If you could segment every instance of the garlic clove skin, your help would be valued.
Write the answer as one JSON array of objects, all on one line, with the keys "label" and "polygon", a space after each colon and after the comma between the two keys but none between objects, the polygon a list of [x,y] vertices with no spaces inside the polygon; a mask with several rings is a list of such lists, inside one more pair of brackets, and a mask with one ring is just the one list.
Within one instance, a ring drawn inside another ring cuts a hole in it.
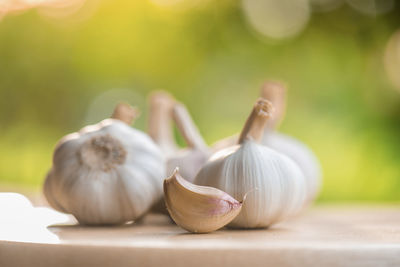
[{"label": "garlic clove skin", "polygon": [[196,185],[189,182],[182,177],[176,169],[170,178],[164,179],[164,197],[167,208],[173,220],[180,226],[186,230],[193,233],[206,233],[218,230],[226,225],[240,213],[242,207],[242,203],[233,198],[226,193],[218,189],[210,187]]},{"label": "garlic clove skin", "polygon": [[195,184],[219,188],[237,199],[243,198],[247,192],[258,189],[247,197],[241,212],[228,226],[238,228],[255,228],[266,227],[295,215],[300,211],[304,204],[306,192],[305,178],[299,167],[288,157],[258,143],[262,137],[266,123],[272,112],[271,103],[261,98],[256,104],[245,125],[239,139],[239,145],[226,148],[215,153],[197,175],[195,179]]},{"label": "garlic clove skin", "polygon": [[53,166],[46,178],[44,186],[44,193],[50,205],[56,209],[74,215],[81,224],[97,225],[102,224],[119,224],[138,219],[162,196],[162,183],[165,172],[165,159],[156,144],[144,133],[129,126],[118,119],[107,119],[95,125],[85,127],[79,132],[68,135],[61,139],[55,150],[53,158]]}]

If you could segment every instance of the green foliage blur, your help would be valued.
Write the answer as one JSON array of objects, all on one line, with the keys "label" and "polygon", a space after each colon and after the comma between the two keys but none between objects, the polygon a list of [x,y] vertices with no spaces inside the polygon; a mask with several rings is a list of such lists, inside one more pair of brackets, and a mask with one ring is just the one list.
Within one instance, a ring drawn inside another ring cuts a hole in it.
[{"label": "green foliage blur", "polygon": [[240,131],[265,79],[283,80],[289,87],[288,111],[280,130],[300,139],[313,149],[322,163],[324,174],[324,184],[319,201],[400,201],[400,94],[388,80],[383,63],[384,50],[391,35],[400,28],[399,6],[389,13],[374,17],[363,15],[345,5],[330,12],[313,14],[307,26],[298,36],[279,41],[261,37],[254,32],[245,20],[239,1],[212,1],[193,9],[177,10],[158,6],[148,1],[114,0],[88,0],[76,14],[62,18],[45,17],[35,9],[4,16],[0,21],[0,153],[0,185],[30,186],[39,189],[51,164],[52,151],[59,138],[88,124],[97,122],[111,113],[113,105],[119,100],[125,100],[140,107],[142,115],[135,125],[145,131],[147,114],[146,97],[150,91],[161,88],[169,91],[178,99],[186,104],[204,137],[209,144]]}]

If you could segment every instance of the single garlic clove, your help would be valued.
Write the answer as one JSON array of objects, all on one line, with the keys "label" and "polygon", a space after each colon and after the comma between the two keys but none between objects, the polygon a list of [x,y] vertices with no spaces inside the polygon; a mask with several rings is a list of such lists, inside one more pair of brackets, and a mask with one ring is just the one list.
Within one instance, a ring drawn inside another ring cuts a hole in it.
[{"label": "single garlic clove", "polygon": [[172,176],[164,180],[164,197],[167,208],[173,220],[180,226],[188,231],[195,233],[206,233],[218,230],[233,220],[239,213],[243,204],[236,200],[226,193],[216,188],[205,186],[199,186],[186,181],[179,173],[177,167]]}]

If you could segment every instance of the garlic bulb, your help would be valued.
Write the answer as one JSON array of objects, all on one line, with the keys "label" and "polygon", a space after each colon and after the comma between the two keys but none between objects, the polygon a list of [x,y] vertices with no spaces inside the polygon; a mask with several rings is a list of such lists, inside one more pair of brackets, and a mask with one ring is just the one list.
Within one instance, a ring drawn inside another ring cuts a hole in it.
[{"label": "garlic bulb", "polygon": [[267,227],[299,212],[304,203],[306,195],[306,186],[303,174],[298,166],[288,157],[259,143],[263,135],[264,129],[271,115],[273,108],[271,103],[264,99],[259,99],[255,105],[240,135],[238,145],[226,148],[214,154],[194,179],[196,184],[214,187],[226,192],[236,199],[242,199],[248,191],[256,190],[247,197],[240,214],[228,225],[232,227],[249,228]]},{"label": "garlic bulb", "polygon": [[172,96],[168,93],[164,91],[156,91],[152,92],[149,98],[149,104],[150,110],[149,110],[148,133],[149,135],[160,148],[164,155],[168,158],[174,155],[179,149],[174,140],[173,134],[172,123],[172,112],[175,101]]},{"label": "garlic bulb", "polygon": [[[262,86],[260,94],[261,98],[265,99],[271,102],[274,107],[274,113],[272,117],[267,121],[266,126],[266,131],[276,129],[280,124],[285,114],[286,108],[286,87],[281,83],[273,81],[267,81]],[[238,134],[233,135],[218,141],[212,145],[212,151],[216,152],[219,150],[236,144],[239,137]]]},{"label": "garlic bulb", "polygon": [[269,101],[274,105],[275,111],[273,117],[267,122],[266,129],[277,129],[281,123],[285,115],[286,109],[286,87],[283,83],[275,81],[266,81],[261,88],[260,97]]},{"label": "garlic bulb", "polygon": [[[262,144],[284,154],[296,162],[304,174],[307,188],[306,206],[310,204],[317,196],[320,190],[322,181],[322,173],[319,161],[311,149],[306,146],[305,144],[294,138],[283,134],[275,130],[278,127],[284,116],[286,107],[286,88],[282,83],[269,81],[263,84],[261,91],[261,96],[266,99],[272,102],[276,111],[271,119],[267,123],[261,143]],[[217,151],[226,147],[233,145],[238,140],[238,136],[237,135],[221,140],[213,145],[213,151]]]},{"label": "garlic bulb", "polygon": [[174,106],[173,111],[173,118],[188,147],[177,152],[174,156],[169,158],[167,162],[167,172],[171,172],[178,166],[181,174],[189,181],[193,182],[195,176],[208,159],[210,155],[209,148],[201,136],[196,126],[192,120],[186,108],[183,104],[177,102]]},{"label": "garlic bulb", "polygon": [[51,206],[60,211],[73,214],[81,224],[117,224],[138,219],[162,196],[162,183],[165,172],[165,160],[157,145],[144,133],[131,127],[121,120],[128,122],[134,117],[133,110],[119,105],[113,113],[114,119],[106,119],[95,125],[88,126],[75,133],[70,134],[61,139],[55,149],[53,159],[53,166],[45,180],[44,189],[45,196]]},{"label": "garlic bulb", "polygon": [[317,196],[319,192],[321,187],[322,177],[322,173],[320,165],[318,160],[313,152],[303,143],[292,137],[274,131],[266,130],[261,143],[266,146],[279,152],[287,156],[295,162],[299,166],[303,173],[305,178],[307,192],[305,206],[309,206]]},{"label": "garlic bulb", "polygon": [[[160,91],[152,93],[150,100],[150,108],[149,133],[153,139],[161,148],[164,152],[167,158],[167,165],[166,169],[167,173],[172,173],[178,166],[181,174],[189,181],[193,181],[197,173],[207,160],[210,154],[210,150],[198,130],[185,106],[181,103],[174,100],[168,93]],[[175,122],[188,147],[183,149],[178,149],[172,134],[171,118]],[[163,103],[158,106],[153,103]]]},{"label": "garlic bulb", "polygon": [[282,134],[276,131],[275,130],[280,123],[284,115],[286,106],[286,88],[282,83],[269,81],[263,84],[261,92],[262,97],[269,100],[269,98],[277,109],[278,113],[275,117],[271,124],[268,124],[262,140],[262,144],[288,156],[290,158],[295,162],[296,162],[304,174],[307,188],[306,206],[310,204],[315,199],[319,192],[321,186],[322,178],[321,168],[318,160],[314,153],[303,143],[296,139],[287,135]]},{"label": "garlic bulb", "polygon": [[[149,103],[150,109],[149,128],[148,130],[149,134],[160,147],[167,159],[166,164],[166,169],[167,173],[172,173],[176,167],[180,168],[180,172],[190,181],[192,182],[200,168],[204,165],[210,155],[210,151],[201,136],[196,126],[192,120],[185,106],[173,99],[171,95],[166,92],[158,91],[151,94]],[[173,135],[172,120],[174,121],[188,146],[187,148],[179,149],[175,142]],[[162,198],[151,210],[155,212],[167,214],[164,200]]]},{"label": "garlic bulb", "polygon": [[129,104],[123,103],[119,103],[115,108],[111,116],[111,118],[119,120],[129,125],[132,124],[135,119],[140,115],[140,111],[134,107],[130,106]]},{"label": "garlic bulb", "polygon": [[164,180],[164,196],[166,205],[171,216],[175,222],[183,228],[194,233],[205,233],[217,230],[227,224],[238,215],[242,207],[242,203],[236,200],[224,192],[215,188],[195,185],[187,181],[180,176],[177,167],[172,176]]}]

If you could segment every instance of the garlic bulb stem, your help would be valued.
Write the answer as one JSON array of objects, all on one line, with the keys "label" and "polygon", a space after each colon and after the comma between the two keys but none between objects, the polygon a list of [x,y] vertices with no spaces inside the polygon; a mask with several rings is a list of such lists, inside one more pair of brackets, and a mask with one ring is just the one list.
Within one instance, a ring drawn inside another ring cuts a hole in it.
[{"label": "garlic bulb stem", "polygon": [[136,118],[140,115],[140,111],[136,108],[129,105],[130,104],[123,103],[119,103],[115,108],[111,116],[111,118],[117,119],[124,122],[129,125],[131,125]]},{"label": "garlic bulb stem", "polygon": [[208,150],[208,147],[201,135],[198,129],[192,119],[188,111],[184,105],[180,103],[175,103],[172,115],[174,120],[188,147],[192,148],[196,148],[202,150]]},{"label": "garlic bulb stem", "polygon": [[267,99],[260,98],[255,104],[251,113],[248,118],[240,135],[238,142],[238,144],[241,144],[248,140],[254,141],[258,143],[260,142],[263,136],[265,127],[269,119],[272,115],[274,111],[273,105]]},{"label": "garlic bulb stem", "polygon": [[262,86],[260,94],[262,98],[266,99],[272,103],[275,109],[274,115],[268,120],[267,127],[269,129],[274,129],[278,128],[280,124],[284,117],[286,109],[286,87],[283,83],[276,81],[266,81]]},{"label": "garlic bulb stem", "polygon": [[149,113],[148,129],[148,133],[153,140],[159,145],[161,149],[166,155],[170,155],[176,152],[178,148],[174,140],[173,133],[172,125],[171,121],[172,111],[175,101],[172,96],[168,93],[164,91],[157,91],[150,94],[149,104],[150,108]]}]

